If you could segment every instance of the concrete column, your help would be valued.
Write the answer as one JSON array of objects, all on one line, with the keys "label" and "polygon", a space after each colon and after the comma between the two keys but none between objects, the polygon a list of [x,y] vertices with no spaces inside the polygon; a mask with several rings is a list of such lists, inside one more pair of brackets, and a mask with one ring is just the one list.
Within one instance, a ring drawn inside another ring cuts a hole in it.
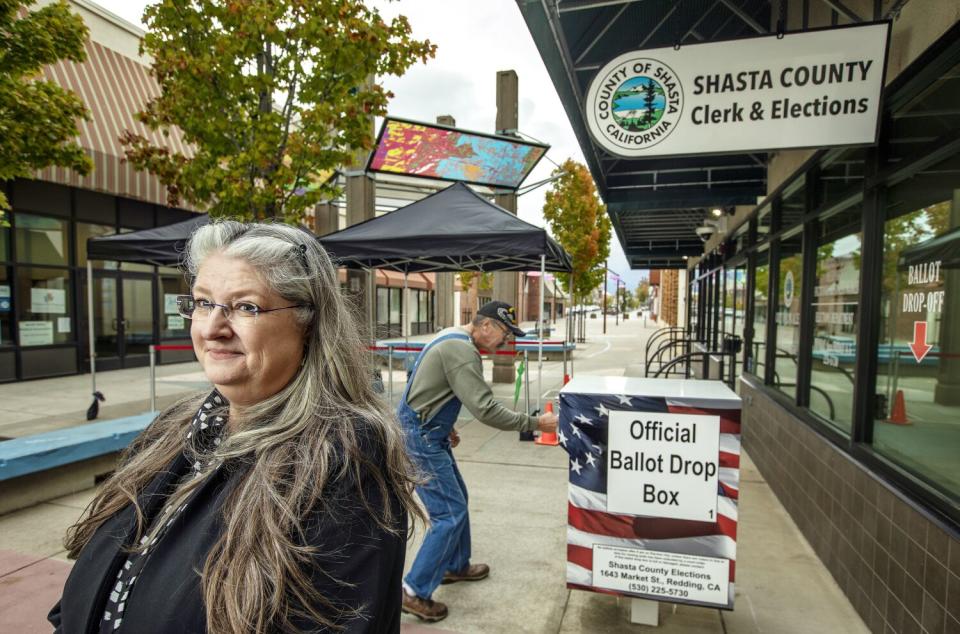
[{"label": "concrete column", "polygon": [[335,232],[339,230],[339,208],[331,203],[321,203],[316,206],[314,210],[313,225],[312,230],[318,236],[324,236]]},{"label": "concrete column", "polygon": [[[514,70],[498,71],[496,94],[497,103],[496,130],[497,134],[516,135],[518,128],[518,76]],[[520,300],[519,293],[520,286],[519,279],[520,273],[505,272],[494,274],[493,299],[510,303],[519,311]],[[506,355],[498,355],[494,357],[493,379],[494,383],[513,383],[515,378],[514,358]],[[495,203],[512,213],[517,214],[517,198],[515,193],[503,193],[495,195]]]},{"label": "concrete column", "polygon": [[[456,312],[454,299],[455,291],[455,272],[445,272],[436,274],[436,281],[434,287],[434,327],[438,330],[459,325],[459,316]],[[438,124],[453,127],[457,126],[454,117],[450,115],[440,115],[435,119]]]},{"label": "concrete column", "polygon": [[[353,164],[346,170],[346,183],[345,190],[347,210],[347,227],[351,226],[375,217],[375,182],[365,171],[368,153],[361,151],[354,156]],[[366,333],[369,340],[373,340],[375,333],[374,323],[376,304],[376,291],[374,271],[350,271],[347,275],[347,289],[353,300],[359,325],[362,333]],[[369,121],[370,134],[375,136],[374,121],[370,116]]]}]

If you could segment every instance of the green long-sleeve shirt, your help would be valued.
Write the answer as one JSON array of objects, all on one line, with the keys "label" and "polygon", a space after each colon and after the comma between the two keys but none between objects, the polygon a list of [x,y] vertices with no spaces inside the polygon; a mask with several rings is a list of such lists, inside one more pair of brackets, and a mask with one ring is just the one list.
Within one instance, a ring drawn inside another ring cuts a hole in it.
[{"label": "green long-sleeve shirt", "polygon": [[[422,359],[415,375],[407,397],[408,405],[425,421],[430,420],[455,395],[473,416],[481,422],[502,430],[528,431],[537,428],[537,418],[520,412],[514,412],[495,400],[491,389],[483,378],[481,356],[471,340],[448,339],[430,348]],[[468,334],[462,327],[446,328],[437,337],[454,332]]]}]

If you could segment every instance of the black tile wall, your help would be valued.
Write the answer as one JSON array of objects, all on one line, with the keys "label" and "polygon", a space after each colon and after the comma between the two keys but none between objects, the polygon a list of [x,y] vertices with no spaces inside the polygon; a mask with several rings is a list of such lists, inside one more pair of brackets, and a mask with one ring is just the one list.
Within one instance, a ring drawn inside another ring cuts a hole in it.
[{"label": "black tile wall", "polygon": [[743,400],[743,446],[777,496],[871,631],[877,634],[960,634],[960,542],[920,513],[870,473],[808,427],[763,392],[743,382],[740,389]]}]

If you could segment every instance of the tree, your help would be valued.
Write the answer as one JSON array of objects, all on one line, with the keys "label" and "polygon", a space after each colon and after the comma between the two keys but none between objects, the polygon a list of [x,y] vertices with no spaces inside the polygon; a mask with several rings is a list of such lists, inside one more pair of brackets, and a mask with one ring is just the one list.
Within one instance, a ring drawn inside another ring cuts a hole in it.
[{"label": "tree", "polygon": [[640,280],[635,291],[635,295],[638,306],[644,306],[648,300],[649,294],[649,281],[645,278]]},{"label": "tree", "polygon": [[402,74],[417,60],[425,61],[436,52],[433,43],[412,39],[409,21],[401,15],[388,23],[359,0],[193,0],[189,2],[163,0],[146,8],[143,18],[149,29],[141,44],[141,51],[153,57],[152,72],[160,87],[160,95],[148,102],[138,118],[148,127],[168,135],[177,127],[193,150],[191,155],[176,153],[128,130],[123,137],[127,157],[135,167],[154,173],[166,185],[172,205],[183,199],[212,213],[248,219],[276,216],[290,222],[300,222],[306,209],[339,192],[322,174],[351,163],[358,151],[372,148],[371,117],[384,115],[391,94],[371,77]]},{"label": "tree", "polygon": [[656,88],[655,83],[651,80],[649,80],[644,89],[644,97],[645,109],[644,122],[648,124],[652,123],[655,113],[654,103],[656,98]]},{"label": "tree", "polygon": [[[568,158],[564,163],[553,171],[552,176],[556,179],[551,189],[546,193],[543,213],[553,235],[573,258],[574,304],[588,296],[591,290],[603,283],[604,273],[603,264],[609,256],[610,246],[611,223],[606,214],[606,208],[600,201],[592,178],[587,167]],[[570,278],[569,274],[559,274],[558,278],[565,289],[569,288]]]},{"label": "tree", "polygon": [[480,290],[491,290],[493,287],[493,272],[463,271],[458,273],[462,288],[467,291],[467,305],[465,308],[470,311],[471,315],[475,316],[478,309],[478,299]]},{"label": "tree", "polygon": [[[60,60],[68,60],[79,63],[85,60],[84,44],[88,31],[81,18],[70,10],[66,0],[62,0],[33,11],[25,10],[34,0],[0,0],[0,182],[30,176],[33,171],[53,165],[70,168],[82,175],[87,175],[92,167],[92,162],[75,140],[79,133],[76,121],[89,118],[88,112],[79,96],[42,77],[41,69]],[[5,194],[0,189],[0,224],[4,223],[4,212],[10,208]]]}]

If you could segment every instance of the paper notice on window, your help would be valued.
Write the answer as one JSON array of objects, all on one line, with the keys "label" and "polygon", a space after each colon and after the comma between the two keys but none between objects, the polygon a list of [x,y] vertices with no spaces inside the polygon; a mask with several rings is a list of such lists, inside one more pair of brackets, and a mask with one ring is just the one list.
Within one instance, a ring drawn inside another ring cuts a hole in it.
[{"label": "paper notice on window", "polygon": [[71,317],[59,317],[57,320],[57,333],[71,333]]},{"label": "paper notice on window", "polygon": [[62,314],[66,313],[66,294],[65,290],[52,288],[31,288],[31,308],[30,312],[38,314]]},{"label": "paper notice on window", "polygon": [[11,287],[8,285],[0,285],[0,313],[10,312],[12,307],[11,294]]},{"label": "paper notice on window", "polygon": [[178,316],[167,316],[167,330],[180,330],[185,329],[185,320],[182,316],[176,315]]},{"label": "paper notice on window", "polygon": [[54,343],[54,325],[52,321],[20,321],[18,326],[19,334],[19,341],[21,346],[32,346],[49,345]]},{"label": "paper notice on window", "polygon": [[177,300],[178,294],[168,294],[164,293],[164,314],[169,315],[175,315],[179,312]]}]

